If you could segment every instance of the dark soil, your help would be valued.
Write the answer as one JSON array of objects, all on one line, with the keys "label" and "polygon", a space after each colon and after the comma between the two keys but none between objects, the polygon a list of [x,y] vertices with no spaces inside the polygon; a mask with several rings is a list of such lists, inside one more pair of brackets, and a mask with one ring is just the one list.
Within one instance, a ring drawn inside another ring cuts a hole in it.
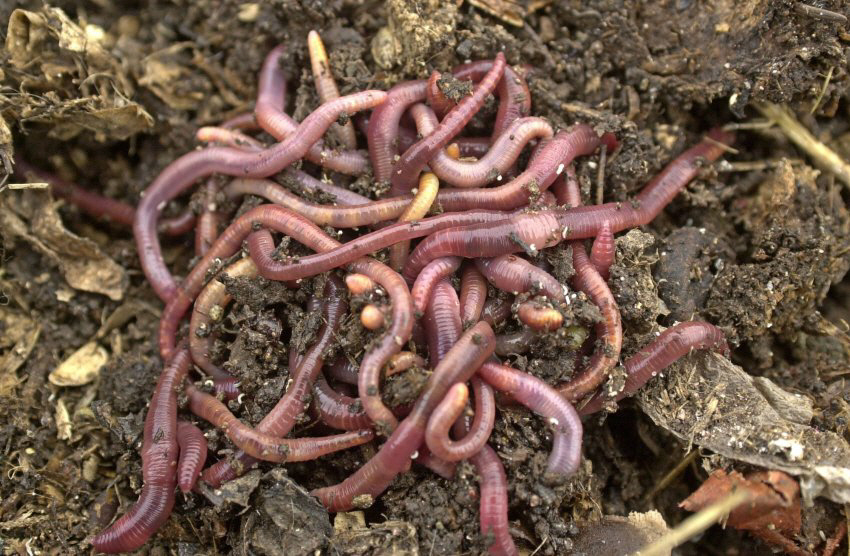
[{"label": "dark soil", "polygon": [[[606,164],[604,201],[624,201],[710,126],[759,116],[747,103],[758,99],[788,104],[817,136],[846,157],[850,154],[846,64],[849,35],[842,24],[800,15],[792,0],[634,1],[601,0],[554,2],[524,17],[525,27],[514,27],[468,3],[394,0],[386,2],[272,0],[255,4],[234,0],[122,2],[60,0],[52,5],[102,41],[110,63],[60,50],[54,37],[29,36],[39,55],[22,65],[6,50],[0,66],[0,114],[14,134],[14,150],[33,163],[116,198],[134,202],[157,173],[176,156],[196,147],[194,131],[251,108],[261,60],[276,43],[288,43],[289,112],[301,120],[317,104],[305,46],[309,29],[321,31],[342,94],[369,87],[381,88],[503,50],[510,64],[531,66],[532,112],[563,128],[579,120],[616,134],[623,146]],[[815,428],[847,438],[850,286],[843,278],[850,265],[850,216],[842,183],[816,169],[775,129],[741,132],[731,161],[769,161],[762,168],[728,172],[708,167],[649,228],[619,236],[611,284],[623,314],[626,356],[651,340],[658,325],[700,318],[721,326],[734,346],[732,360],[747,371],[812,400]],[[11,229],[0,226],[0,545],[4,554],[65,554],[91,551],[87,539],[135,501],[141,479],[138,450],[145,410],[160,367],[155,339],[160,305],[142,277],[130,231],[88,218],[67,204],[57,204],[63,225],[114,262],[127,287],[114,297],[71,286],[66,260]],[[478,528],[477,480],[467,463],[450,482],[414,466],[368,510],[330,517],[306,491],[341,480],[368,459],[376,447],[369,445],[309,463],[263,467],[218,491],[179,497],[173,516],[143,552],[154,554],[477,554],[487,550]],[[542,420],[522,410],[501,410],[492,439],[508,474],[512,533],[519,546],[542,555],[592,552],[594,534],[631,546],[629,512],[657,509],[670,526],[690,515],[676,506],[715,469],[739,464],[706,451],[664,488],[655,487],[685,456],[688,444],[627,401],[618,414],[586,423],[583,469],[566,484],[552,485],[543,480],[550,439]],[[234,410],[248,422],[257,423],[286,387],[289,352],[307,349],[321,322],[306,301],[324,286],[319,276],[295,291],[268,280],[232,279],[226,285],[236,301],[216,330],[215,359],[240,377],[246,397]],[[570,375],[574,351],[599,315],[589,303],[577,298],[569,323],[575,335],[545,337],[511,363],[548,380]],[[107,349],[109,357],[94,381],[77,387],[56,387],[47,375],[90,340]],[[682,554],[769,554],[768,546],[734,530],[715,529],[681,548]],[[800,546],[818,547],[844,517],[839,506],[820,497],[806,511]],[[49,207],[45,191],[0,191],[0,214],[13,215],[36,235],[36,215]],[[375,336],[350,318],[330,353],[358,359]],[[405,403],[424,385],[426,370],[412,369],[387,386],[387,401]],[[190,239],[166,242],[166,257],[177,274],[186,274],[193,256]],[[576,166],[586,193],[596,196],[598,157],[586,157]],[[98,112],[113,103],[120,92],[152,118]],[[572,272],[565,246],[543,254],[562,280]],[[221,434],[208,430],[212,457],[225,457],[233,449]],[[40,2],[0,3],[0,22],[8,21],[15,7],[40,12]],[[373,196],[376,188],[366,175],[352,188]],[[493,103],[471,125],[483,128],[496,111]],[[319,430],[305,416],[301,430]],[[830,0],[818,4],[832,10],[841,3]]]}]

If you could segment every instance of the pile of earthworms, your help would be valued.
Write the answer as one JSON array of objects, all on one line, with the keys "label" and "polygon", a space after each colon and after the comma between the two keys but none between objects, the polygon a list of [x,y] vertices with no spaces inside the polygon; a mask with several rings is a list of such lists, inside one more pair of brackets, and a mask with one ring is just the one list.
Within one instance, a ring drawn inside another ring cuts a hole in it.
[{"label": "pile of earthworms", "polygon": [[[501,460],[488,443],[497,412],[496,391],[504,394],[504,403],[521,404],[545,419],[552,441],[545,480],[564,480],[579,469],[582,443],[582,417],[636,392],[650,378],[694,348],[729,353],[723,334],[709,323],[689,322],[670,327],[635,355],[620,363],[622,331],[618,307],[607,282],[617,232],[648,224],[706,164],[718,159],[734,137],[717,129],[675,159],[630,202],[583,206],[572,162],[577,157],[617,149],[617,139],[583,124],[557,131],[544,119],[531,116],[531,96],[522,72],[506,64],[504,56],[460,65],[447,77],[434,72],[429,79],[401,83],[387,91],[369,90],[340,97],[319,36],[312,31],[307,39],[320,106],[299,124],[285,113],[286,82],[281,64],[283,46],[272,50],[262,67],[254,112],[197,132],[205,147],[188,153],[167,166],[146,190],[136,209],[49,176],[55,192],[89,213],[132,225],[144,273],[165,306],[160,322],[159,347],[165,366],[153,395],[145,422],[142,454],[144,483],[138,503],[91,542],[99,552],[130,551],[143,545],[168,518],[175,501],[175,486],[188,493],[199,479],[215,487],[246,472],[259,461],[296,462],[372,442],[378,451],[357,471],[341,483],[312,491],[334,513],[368,505],[415,462],[450,479],[459,460],[470,460],[480,480],[480,526],[492,554],[518,554],[508,528],[507,480]],[[267,278],[298,289],[300,281],[328,272],[323,291],[310,302],[310,310],[322,312],[322,326],[305,354],[290,350],[288,387],[279,402],[255,427],[242,422],[225,403],[239,396],[239,382],[211,358],[214,330],[232,300],[222,277]],[[573,374],[556,385],[506,365],[498,357],[525,350],[540,335],[565,333],[567,306],[582,291],[602,315]],[[364,301],[359,321],[376,335],[358,363],[323,360],[354,298]],[[411,407],[388,407],[382,399],[382,380],[414,366],[430,369],[427,382]],[[198,261],[182,281],[177,281],[163,259],[159,236],[184,234],[194,229]],[[239,451],[205,468],[208,445],[202,431],[178,414],[178,398],[186,396],[186,410],[220,430]],[[338,177],[372,174],[374,182],[389,187],[386,196],[375,201],[306,172],[311,167]],[[575,273],[570,285],[561,283],[548,271],[540,251],[568,241]],[[498,98],[498,110],[490,137],[465,137],[462,132],[492,94]],[[159,217],[164,207],[200,182],[201,208],[168,220]],[[338,434],[306,438],[286,437],[307,411]],[[269,201],[227,221],[220,205],[249,194]],[[282,256],[275,242],[282,234],[316,253],[299,257]],[[297,191],[334,197],[333,204],[314,204],[268,178],[282,175]],[[451,79],[472,82],[469,94],[449,99],[445,85]],[[625,384],[618,392],[604,383],[618,364],[626,370]],[[495,334],[512,315],[523,325],[519,333]],[[358,229],[345,243],[328,234],[327,228]],[[189,318],[188,338],[178,339],[181,323]],[[368,144],[368,153],[358,150],[358,128]],[[198,383],[187,378],[193,365],[200,373]],[[234,177],[221,189],[216,175]],[[388,248],[387,265],[375,257]],[[489,299],[487,289],[505,292]],[[594,238],[589,253],[583,240]],[[19,161],[18,169],[37,171]]]}]

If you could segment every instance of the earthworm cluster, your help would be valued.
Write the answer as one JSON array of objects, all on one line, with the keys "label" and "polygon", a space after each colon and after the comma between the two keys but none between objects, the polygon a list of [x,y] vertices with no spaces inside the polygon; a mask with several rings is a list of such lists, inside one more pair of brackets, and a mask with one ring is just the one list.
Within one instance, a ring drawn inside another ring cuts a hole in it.
[{"label": "earthworm cluster", "polygon": [[[583,206],[572,162],[603,148],[610,153],[618,147],[615,137],[582,123],[557,131],[545,120],[531,115],[531,96],[522,70],[508,66],[501,52],[492,60],[467,63],[453,70],[453,78],[472,81],[471,94],[450,100],[441,89],[442,74],[396,85],[388,91],[369,90],[340,97],[320,37],[312,32],[308,42],[320,106],[299,124],[287,115],[282,46],[272,50],[261,69],[255,112],[197,132],[204,148],[187,153],[167,166],[147,189],[136,209],[48,176],[54,191],[86,212],[132,226],[145,276],[164,304],[158,343],[165,366],[148,408],[142,452],[144,483],[139,501],[91,542],[99,552],[120,552],[140,548],[166,520],[174,504],[175,486],[188,493],[200,480],[215,487],[244,473],[259,461],[302,461],[372,442],[376,453],[348,479],[312,492],[331,511],[345,511],[372,501],[414,461],[450,478],[458,461],[470,460],[480,480],[480,527],[492,554],[518,554],[509,532],[507,478],[498,454],[487,444],[501,403],[521,404],[542,417],[553,438],[544,481],[563,481],[577,471],[581,458],[583,416],[634,393],[656,373],[695,348],[729,353],[722,332],[706,322],[688,322],[668,328],[638,354],[619,362],[623,336],[618,307],[606,281],[614,258],[614,233],[649,223],[697,173],[700,167],[717,159],[734,137],[718,128],[674,160],[630,202]],[[240,384],[213,356],[214,329],[233,300],[225,279],[262,277],[297,288],[321,273],[328,273],[308,309],[322,315],[322,324],[306,353],[290,352],[288,387],[277,405],[254,427],[239,419],[227,402],[240,397]],[[602,314],[575,368],[554,384],[505,364],[504,354],[528,351],[539,336],[566,334],[569,302],[583,293]],[[373,336],[360,360],[324,360],[350,308],[358,300],[359,321]],[[413,405],[393,407],[382,399],[383,380],[416,367],[431,369]],[[159,237],[193,231],[198,262],[178,281],[163,258]],[[208,466],[206,438],[187,418],[178,419],[178,394],[187,401],[184,410],[219,429],[239,451]],[[569,286],[554,278],[540,252],[568,241],[575,273]],[[498,111],[489,137],[462,135],[491,94],[498,97]],[[201,209],[166,220],[162,208],[200,182]],[[368,174],[389,193],[376,201],[345,188],[345,177]],[[305,412],[335,432],[313,437],[288,437]],[[248,194],[268,201],[231,218],[224,208]],[[275,241],[282,235],[315,253],[299,257],[281,255]],[[628,375],[623,390],[610,393],[603,384],[619,363]],[[330,205],[310,202],[301,193],[334,198]],[[521,328],[497,334],[514,314]],[[326,227],[358,230],[356,234],[327,235]],[[365,137],[369,152],[358,150],[357,130]],[[335,177],[332,181],[315,177],[314,167]],[[188,319],[188,338],[179,339],[180,326]],[[233,177],[222,189],[214,175]],[[19,160],[19,170],[40,172]],[[594,239],[588,255],[584,239]],[[192,364],[200,373],[189,379]]]}]

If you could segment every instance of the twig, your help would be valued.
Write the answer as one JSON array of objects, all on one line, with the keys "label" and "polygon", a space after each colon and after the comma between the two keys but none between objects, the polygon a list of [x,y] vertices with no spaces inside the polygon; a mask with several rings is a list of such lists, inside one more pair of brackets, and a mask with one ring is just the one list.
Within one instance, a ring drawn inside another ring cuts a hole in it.
[{"label": "twig", "polygon": [[821,8],[798,2],[795,5],[795,11],[799,14],[815,18],[829,21],[845,23],[848,21],[847,17],[842,14]]},{"label": "twig", "polygon": [[750,499],[751,495],[746,489],[737,490],[685,520],[664,536],[637,552],[635,556],[661,556],[669,553],[673,548],[682,544],[710,527],[736,508]]},{"label": "twig", "polygon": [[828,86],[833,74],[834,66],[831,66],[829,69],[824,81],[823,85],[811,109],[810,110],[810,114],[814,114],[816,110],[819,106],[824,96]]},{"label": "twig", "polygon": [[666,488],[668,486],[694,461],[699,454],[699,450],[694,449],[683,458],[644,496],[644,503],[648,504],[655,495]]},{"label": "twig", "polygon": [[754,106],[766,117],[776,122],[786,136],[810,156],[816,165],[827,171],[832,173],[846,185],[850,188],[850,166],[836,153],[826,145],[818,140],[785,108],[769,102],[755,102]]}]

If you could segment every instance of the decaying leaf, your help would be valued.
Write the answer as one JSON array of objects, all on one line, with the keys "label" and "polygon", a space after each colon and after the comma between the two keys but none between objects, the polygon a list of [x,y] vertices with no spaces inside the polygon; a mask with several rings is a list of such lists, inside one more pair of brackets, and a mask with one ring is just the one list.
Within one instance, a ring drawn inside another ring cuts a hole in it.
[{"label": "decaying leaf", "polygon": [[40,335],[41,327],[35,320],[23,313],[0,305],[0,327],[4,332],[0,337],[0,388],[0,398],[12,396],[20,381],[16,373],[17,369],[25,362],[34,348]]},{"label": "decaying leaf", "polygon": [[70,415],[63,399],[59,399],[56,404],[56,408],[55,415],[57,431],[57,438],[60,440],[69,440],[72,436],[72,425]]},{"label": "decaying leaf", "polygon": [[[819,495],[838,503],[850,503],[850,447],[839,435],[790,420],[784,407],[776,408],[762,392],[765,384],[755,385],[754,378],[722,356],[713,353],[695,352],[676,363],[665,372],[666,379],[653,381],[637,396],[640,406],[655,423],[671,432],[683,441],[706,448],[727,458],[774,470],[782,471],[799,478],[803,502],[808,506]],[[706,411],[707,406],[713,408],[710,413]]]},{"label": "decaying leaf", "polygon": [[196,109],[208,92],[197,90],[192,86],[198,83],[191,79],[190,69],[193,56],[194,45],[190,42],[182,42],[173,44],[148,56],[142,61],[143,75],[139,80],[139,84],[148,88],[169,106],[177,110],[185,110]]},{"label": "decaying leaf", "polygon": [[108,360],[108,353],[104,348],[95,342],[89,342],[77,350],[57,367],[48,377],[51,383],[58,386],[81,386],[89,383],[97,377],[100,369]]},{"label": "decaying leaf", "polygon": [[525,18],[539,9],[551,3],[552,0],[528,0],[524,1],[508,0],[469,0],[470,4],[500,19],[504,22],[517,27],[523,27]]},{"label": "decaying leaf", "polygon": [[59,267],[69,285],[75,289],[102,294],[119,301],[123,296],[128,282],[124,269],[103,253],[93,241],[76,235],[65,229],[47,191],[25,190],[15,194],[0,196],[0,228],[7,232],[10,239],[18,238],[28,242],[40,253]]},{"label": "decaying leaf", "polygon": [[155,121],[140,105],[129,100],[134,94],[133,81],[127,75],[122,63],[103,46],[105,31],[99,27],[91,24],[83,28],[75,23],[59,8],[43,7],[38,13],[20,9],[12,12],[7,29],[6,44],[11,69],[7,75],[7,82],[18,90],[18,94],[0,98],[9,109],[11,120],[48,123],[52,125],[51,134],[60,139],[68,139],[83,131],[93,131],[98,140],[123,139],[152,127]]},{"label": "decaying leaf", "polygon": [[751,495],[750,500],[732,511],[729,515],[726,523],[734,528],[754,531],[765,529],[773,529],[788,533],[797,533],[801,527],[800,488],[796,481],[788,475],[779,471],[770,471],[753,473],[745,477],[736,471],[729,473],[721,469],[713,472],[699,488],[679,505],[690,512],[697,512],[729,494],[735,489],[746,489]]}]

